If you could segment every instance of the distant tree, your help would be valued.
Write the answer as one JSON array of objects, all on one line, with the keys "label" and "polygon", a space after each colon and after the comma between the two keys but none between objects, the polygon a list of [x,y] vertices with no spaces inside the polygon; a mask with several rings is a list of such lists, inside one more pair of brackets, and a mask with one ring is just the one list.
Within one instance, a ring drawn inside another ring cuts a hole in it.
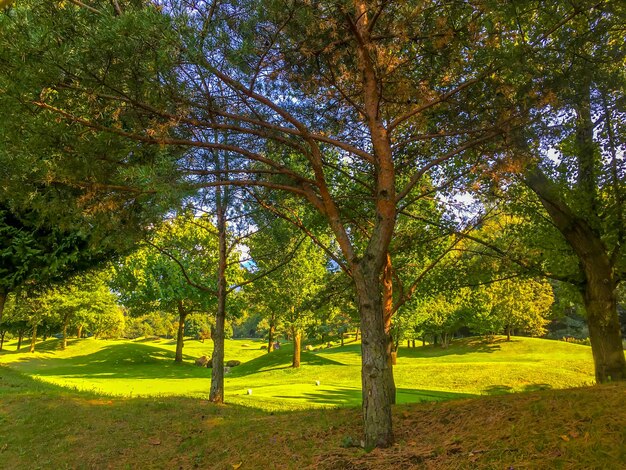
[{"label": "distant tree", "polygon": [[123,315],[114,295],[108,287],[108,273],[104,271],[90,272],[74,276],[63,283],[49,288],[42,294],[45,298],[50,314],[58,318],[62,331],[62,349],[66,349],[68,333],[68,327],[73,324],[80,330],[87,326],[95,336],[103,336],[118,337],[123,330]]},{"label": "distant tree", "polygon": [[500,281],[478,288],[477,296],[485,315],[476,315],[469,323],[471,328],[479,333],[494,332],[500,333],[505,332],[509,341],[513,331],[517,329],[524,331],[534,336],[540,336],[545,334],[554,299],[551,285],[546,280],[520,279],[510,279]]},{"label": "distant tree", "polygon": [[214,227],[207,218],[196,218],[192,213],[186,213],[166,222],[149,238],[148,243],[117,265],[113,281],[114,288],[119,291],[121,302],[132,315],[141,315],[158,310],[178,314],[177,343],[175,361],[182,362],[182,354],[184,342],[185,321],[188,315],[195,313],[206,313],[216,306],[217,241],[214,231]]},{"label": "distant tree", "polygon": [[273,333],[278,323],[282,323],[293,342],[293,350],[292,367],[296,368],[300,367],[302,335],[306,328],[313,320],[314,298],[324,282],[329,258],[315,243],[301,235],[290,224],[279,218],[270,218],[269,223],[249,240],[250,255],[257,271],[266,274],[254,282],[248,289],[255,305],[262,312],[268,323],[268,352],[273,351]]}]

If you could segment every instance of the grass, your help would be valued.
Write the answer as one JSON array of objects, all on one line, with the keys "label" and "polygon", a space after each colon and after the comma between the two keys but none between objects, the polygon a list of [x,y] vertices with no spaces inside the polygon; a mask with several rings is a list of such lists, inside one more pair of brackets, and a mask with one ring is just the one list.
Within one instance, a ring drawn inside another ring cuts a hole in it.
[{"label": "grass", "polygon": [[[489,343],[476,339],[460,340],[447,349],[436,347],[401,348],[394,372],[398,394],[398,404],[445,400],[470,396],[551,388],[568,388],[593,383],[593,371],[590,347],[561,342],[527,338],[514,338],[510,343],[499,337],[495,342]],[[206,399],[210,382],[210,369],[196,367],[193,363],[197,356],[211,354],[211,342],[186,341],[184,364],[173,363],[175,344],[172,340],[131,341],[73,340],[65,351],[58,351],[59,341],[52,339],[38,345],[36,353],[9,351],[15,346],[10,343],[0,357],[0,361],[30,376],[49,383],[108,396],[186,396]],[[361,400],[360,379],[360,345],[355,343],[302,353],[302,368],[295,370],[291,368],[291,345],[286,344],[279,350],[267,355],[261,348],[264,343],[257,340],[229,340],[226,344],[226,360],[237,359],[243,364],[231,369],[226,379],[226,402],[269,411],[295,410],[341,406],[358,406]]]},{"label": "grass", "polygon": [[74,391],[32,378],[9,367],[0,367],[0,463],[1,468],[64,469],[110,468],[115,469],[209,468],[220,470],[269,468],[352,469],[419,468],[442,469],[460,468],[469,469],[626,469],[626,384],[614,384],[566,390],[545,390],[527,393],[467,398],[438,403],[405,404],[394,407],[394,429],[397,442],[392,448],[368,452],[348,445],[360,439],[360,411],[354,408],[339,408],[332,413],[317,409],[287,412],[269,412],[237,405],[217,406],[190,397],[103,397],[93,392]]}]

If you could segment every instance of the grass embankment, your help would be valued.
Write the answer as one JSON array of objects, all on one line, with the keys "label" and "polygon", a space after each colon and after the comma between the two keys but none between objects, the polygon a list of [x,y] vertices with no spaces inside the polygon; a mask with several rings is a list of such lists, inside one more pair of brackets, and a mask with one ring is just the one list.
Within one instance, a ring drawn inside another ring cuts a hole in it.
[{"label": "grass embankment", "polygon": [[[473,339],[457,341],[447,349],[436,347],[401,348],[394,372],[398,393],[398,403],[446,400],[474,395],[552,388],[567,388],[590,384],[593,380],[593,363],[589,347],[560,342],[526,338],[515,338],[509,343],[500,338],[491,344]],[[13,352],[14,344],[7,345],[8,351],[0,354],[0,361],[26,374],[51,383],[81,390],[90,390],[102,395],[133,397],[151,395],[179,395],[206,398],[210,381],[210,370],[193,366],[193,360],[203,354],[211,355],[211,342],[185,341],[185,364],[173,364],[175,342],[166,340],[148,341],[105,341],[89,339],[71,342],[66,351],[58,351],[59,340],[51,340],[39,345],[36,354]],[[290,369],[292,349],[288,344],[271,354],[265,354],[261,347],[264,343],[251,340],[231,340],[226,343],[226,360],[235,359],[241,361],[241,365],[232,369],[226,379],[226,400],[231,403],[272,411],[305,409],[319,407],[360,405],[360,345],[354,343],[302,354],[302,367],[298,370]]]},{"label": "grass embankment", "polygon": [[215,469],[302,468],[329,469],[418,468],[447,469],[453,468],[534,469],[626,469],[626,385],[616,384],[568,390],[546,390],[528,393],[469,398],[439,403],[420,403],[394,407],[394,426],[397,443],[391,448],[367,453],[359,448],[341,446],[360,439],[360,411],[355,408],[344,408],[333,411],[315,410],[271,413],[236,405],[216,406],[201,400],[182,397],[104,398],[92,392],[77,392],[33,379],[7,367],[0,367],[0,467],[42,469],[123,468],[208,468]]}]

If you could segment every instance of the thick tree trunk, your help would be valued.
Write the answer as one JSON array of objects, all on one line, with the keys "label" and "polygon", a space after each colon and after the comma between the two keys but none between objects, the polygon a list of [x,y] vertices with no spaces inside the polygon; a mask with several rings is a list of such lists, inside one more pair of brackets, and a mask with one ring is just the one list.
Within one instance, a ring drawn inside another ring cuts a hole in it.
[{"label": "thick tree trunk", "polygon": [[79,325],[77,328],[77,338],[80,339],[82,338],[83,326],[84,325]]},{"label": "thick tree trunk", "polygon": [[226,297],[227,297],[226,274],[227,260],[226,217],[224,201],[221,192],[218,194],[217,209],[217,224],[219,244],[218,252],[217,295],[217,307],[214,334],[212,338],[214,347],[211,386],[209,400],[214,403],[224,403],[224,379],[225,337]]},{"label": "thick tree trunk", "polygon": [[611,282],[606,283],[594,278],[594,282],[588,281],[583,291],[584,301],[587,313],[587,318],[594,361],[596,381],[602,383],[613,381],[626,380],[626,363],[624,355],[621,331],[617,309],[615,289]]},{"label": "thick tree trunk", "polygon": [[603,241],[586,221],[576,216],[555,190],[551,181],[538,169],[533,169],[526,178],[527,184],[538,196],[556,226],[577,256],[580,262],[581,290],[586,308],[592,351],[594,358],[596,381],[602,383],[609,381],[626,380],[626,365],[616,304],[616,282],[614,272],[614,264]]},{"label": "thick tree trunk", "polygon": [[6,333],[6,331],[2,331],[2,333],[0,333],[0,351],[4,350],[3,349],[3,346],[4,340]]},{"label": "thick tree trunk", "polygon": [[362,375],[363,412],[366,448],[381,447],[389,447],[393,442],[393,436],[391,414],[391,406],[392,398],[389,384],[392,383],[392,368],[390,364],[388,348],[390,344],[389,336],[385,331],[381,293],[378,276],[367,272],[363,276],[355,275],[355,283],[361,320],[362,347]]},{"label": "thick tree trunk", "polygon": [[35,348],[37,336],[37,324],[35,324],[32,329],[32,334],[30,347],[29,352],[33,353],[35,352]]},{"label": "thick tree trunk", "polygon": [[[393,293],[392,268],[391,257],[387,252],[382,278],[382,294],[383,314],[384,328],[388,343],[386,349],[388,364],[391,370],[396,363],[396,355],[394,352],[394,341],[391,333],[393,309]],[[390,400],[391,404],[396,404],[396,388],[392,369],[392,373],[386,375],[388,382]]]},{"label": "thick tree trunk", "polygon": [[299,368],[301,361],[301,339],[302,335],[301,331],[300,331],[295,328],[292,329],[293,344],[293,348],[292,367],[295,368]]},{"label": "thick tree trunk", "polygon": [[506,329],[507,335],[507,341],[510,341],[511,339],[511,327],[509,326],[508,325]]},{"label": "thick tree trunk", "polygon": [[179,319],[177,333],[177,338],[175,358],[174,362],[180,363],[184,362],[183,361],[184,335],[185,321],[188,314],[185,310],[183,305],[181,301],[179,301],[177,306],[179,314]]}]

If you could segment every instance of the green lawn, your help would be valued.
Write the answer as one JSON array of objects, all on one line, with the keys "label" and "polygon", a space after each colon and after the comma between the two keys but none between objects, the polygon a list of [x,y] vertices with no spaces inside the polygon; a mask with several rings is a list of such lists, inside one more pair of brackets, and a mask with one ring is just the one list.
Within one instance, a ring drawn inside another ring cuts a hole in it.
[{"label": "green lawn", "polygon": [[[510,342],[458,341],[447,350],[431,347],[401,350],[395,372],[401,405],[393,407],[395,446],[367,453],[358,446],[362,431],[360,413],[359,405],[359,344],[354,344],[304,353],[301,370],[291,370],[289,344],[267,356],[256,341],[228,341],[226,358],[244,362],[227,376],[227,406],[216,406],[196,397],[207,397],[210,370],[193,366],[193,358],[210,352],[210,343],[186,342],[186,363],[174,365],[172,341],[104,341],[91,339],[72,342],[66,351],[58,351],[58,340],[43,342],[35,354],[4,351],[0,358],[0,406],[0,468],[105,468],[254,469],[258,468],[363,469],[398,468],[462,469],[543,468],[584,469],[626,468],[626,383],[559,390],[592,382],[592,361],[589,347],[545,340],[517,338]],[[332,412],[316,408],[341,405]],[[512,394],[507,391],[526,391],[530,393]]]},{"label": "green lawn", "polygon": [[[499,337],[491,344],[478,339],[458,340],[447,349],[431,346],[400,349],[394,373],[398,392],[398,403],[445,400],[450,398],[547,388],[567,388],[593,383],[593,364],[590,347],[562,342],[528,338],[514,338],[510,343]],[[194,359],[204,354],[211,355],[212,343],[187,340],[184,350],[186,360],[182,365],[173,362],[175,344],[172,340],[116,341],[90,339],[70,341],[67,351],[58,351],[59,340],[52,339],[37,345],[37,353],[14,352],[15,343],[9,343],[0,355],[0,362],[39,380],[78,390],[92,391],[101,395],[130,397],[175,395],[205,398],[209,390],[210,370],[194,366]],[[226,360],[237,359],[243,364],[232,369],[226,378],[226,399],[228,403],[267,410],[288,410],[334,406],[356,406],[360,404],[360,345],[355,343],[302,353],[302,367],[298,370],[291,369],[291,346],[287,344],[271,354],[266,354],[260,347],[266,343],[256,340],[229,340],[226,344]]]}]

